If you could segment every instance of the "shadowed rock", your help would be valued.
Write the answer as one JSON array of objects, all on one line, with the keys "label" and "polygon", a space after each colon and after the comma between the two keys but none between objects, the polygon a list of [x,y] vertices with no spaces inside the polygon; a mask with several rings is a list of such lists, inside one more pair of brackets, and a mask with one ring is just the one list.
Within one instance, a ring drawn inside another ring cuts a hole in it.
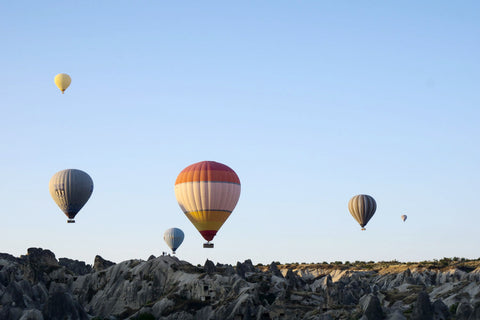
[{"label": "shadowed rock", "polygon": [[216,268],[214,263],[211,261],[207,259],[204,265],[204,269],[207,274],[212,274],[216,272]]},{"label": "shadowed rock", "polygon": [[2,306],[2,308],[0,308],[0,319],[5,320],[15,320],[19,319],[22,315],[23,314],[23,310],[21,308],[8,306]]},{"label": "shadowed rock", "polygon": [[242,263],[238,262],[237,261],[236,270],[236,275],[237,273],[240,277],[245,278],[245,275],[246,271]]},{"label": "shadowed rock", "polygon": [[16,281],[9,283],[9,284],[6,288],[4,293],[0,300],[2,306],[10,306],[14,307],[25,308],[26,306],[24,302],[24,296],[23,291],[21,287]]},{"label": "shadowed rock", "polygon": [[363,308],[364,312],[363,315],[366,319],[371,320],[380,320],[384,319],[383,311],[379,300],[377,296],[372,294],[369,294],[363,302]]},{"label": "shadowed rock", "polygon": [[62,320],[66,319],[85,320],[90,320],[87,314],[80,304],[72,298],[70,294],[63,292],[54,292],[49,298],[44,308],[43,313],[45,318],[51,320]]},{"label": "shadowed rock", "polygon": [[0,259],[3,260],[14,262],[17,262],[18,260],[17,258],[12,255],[5,253],[0,253]]},{"label": "shadowed rock", "polygon": [[272,262],[269,266],[269,271],[274,275],[278,277],[284,278],[283,277],[283,276],[279,269],[278,268],[276,263],[274,262]]},{"label": "shadowed rock", "polygon": [[287,281],[289,288],[294,289],[299,289],[305,286],[305,281],[290,269],[286,272],[285,279]]},{"label": "shadowed rock", "polygon": [[397,310],[391,314],[387,317],[387,320],[407,320],[407,318],[398,310]]},{"label": "shadowed rock", "polygon": [[18,320],[44,320],[44,318],[40,310],[34,309],[30,309],[24,311],[20,319]]},{"label": "shadowed rock", "polygon": [[97,255],[96,255],[94,260],[94,264],[93,268],[96,272],[104,270],[113,265],[115,265],[115,263],[104,259],[101,256]]},{"label": "shadowed rock", "polygon": [[465,302],[461,302],[458,306],[456,312],[455,317],[456,315],[456,320],[469,320],[469,319],[473,312],[473,309],[470,304]]},{"label": "shadowed rock", "polygon": [[437,299],[432,305],[433,311],[433,318],[436,320],[446,320],[450,318],[450,313],[448,308],[441,300]]},{"label": "shadowed rock", "polygon": [[414,320],[428,320],[433,319],[433,309],[430,300],[429,296],[425,291],[421,291],[418,295],[412,314],[411,319]]},{"label": "shadowed rock", "polygon": [[45,266],[58,266],[58,262],[55,257],[55,255],[52,251],[48,250],[45,250],[41,248],[28,248],[27,251],[27,255],[25,256],[21,256],[21,258],[26,260],[28,263]]},{"label": "shadowed rock", "polygon": [[256,270],[251,260],[249,259],[248,259],[244,261],[244,263],[237,262],[236,268],[236,272],[240,277],[245,278],[245,274],[248,272],[256,272]]},{"label": "shadowed rock", "polygon": [[91,265],[87,265],[85,262],[66,258],[60,258],[59,261],[59,265],[65,267],[76,275],[84,275],[91,272],[93,270],[92,269]]},{"label": "shadowed rock", "polygon": [[[388,319],[392,320],[422,319],[446,320],[456,315],[449,315],[445,304],[452,305],[458,301],[469,301],[458,306],[458,319],[480,319],[480,277],[480,271],[460,272],[456,269],[448,270],[438,270],[413,268],[407,272],[403,266],[393,268],[360,270],[356,268],[319,264],[297,264],[293,270],[290,265],[280,265],[276,263],[254,267],[250,259],[237,264],[236,268],[207,260],[204,267],[196,266],[172,256],[163,256],[146,261],[133,259],[116,264],[97,256],[95,269],[82,275],[84,264],[63,257],[56,265],[54,255],[49,250],[35,249],[30,251],[30,257],[14,258],[8,255],[0,255],[0,320],[13,320],[72,319],[99,319],[120,320],[141,317],[170,320],[177,319],[299,319],[311,320],[332,319]],[[431,304],[427,293],[417,291],[427,287],[431,297],[442,298]]]},{"label": "shadowed rock", "polygon": [[470,316],[469,320],[475,320],[480,319],[480,302],[476,302],[474,306],[472,314]]}]

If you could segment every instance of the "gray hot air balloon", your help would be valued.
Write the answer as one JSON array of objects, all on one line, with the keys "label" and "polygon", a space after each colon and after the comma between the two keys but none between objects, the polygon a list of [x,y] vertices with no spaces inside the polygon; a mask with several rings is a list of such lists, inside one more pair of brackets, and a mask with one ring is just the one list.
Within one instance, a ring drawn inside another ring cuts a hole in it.
[{"label": "gray hot air balloon", "polygon": [[90,176],[86,173],[80,170],[74,169],[65,169],[54,174],[49,183],[49,190],[52,198],[69,219],[66,221],[69,223],[75,223],[74,217],[81,209],[89,199],[93,191],[93,182]]},{"label": "gray hot air balloon", "polygon": [[406,221],[407,217],[407,215],[402,215],[401,218],[404,222]]},{"label": "gray hot air balloon", "polygon": [[174,255],[177,249],[182,243],[184,239],[184,234],[182,230],[177,228],[171,228],[167,230],[166,230],[164,234],[164,239],[167,244],[171,249]]},{"label": "gray hot air balloon", "polygon": [[362,228],[362,230],[365,230],[364,226],[365,227],[374,214],[376,210],[376,203],[373,197],[366,195],[363,194],[354,196],[348,203],[348,208],[351,214],[360,225]]}]

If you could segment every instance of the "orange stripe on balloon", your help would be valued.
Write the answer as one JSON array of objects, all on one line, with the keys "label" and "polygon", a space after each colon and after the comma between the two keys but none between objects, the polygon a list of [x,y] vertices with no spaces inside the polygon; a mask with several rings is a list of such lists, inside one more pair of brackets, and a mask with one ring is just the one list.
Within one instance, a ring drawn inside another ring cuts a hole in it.
[{"label": "orange stripe on balloon", "polygon": [[175,185],[186,182],[208,181],[225,182],[240,184],[240,181],[237,175],[232,169],[227,166],[217,162],[211,161],[205,161],[196,163],[189,166],[180,172],[176,180]]}]

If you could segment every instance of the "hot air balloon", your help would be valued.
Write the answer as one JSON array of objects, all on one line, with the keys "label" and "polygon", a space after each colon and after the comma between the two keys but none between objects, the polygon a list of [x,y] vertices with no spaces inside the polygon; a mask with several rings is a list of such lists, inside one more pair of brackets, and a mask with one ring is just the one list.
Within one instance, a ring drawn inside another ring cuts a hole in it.
[{"label": "hot air balloon", "polygon": [[404,222],[406,221],[407,217],[407,215],[402,215],[401,218]]},{"label": "hot air balloon", "polygon": [[364,226],[365,227],[374,214],[376,210],[376,203],[373,197],[366,195],[363,194],[354,196],[348,203],[348,208],[351,214],[360,225],[362,228],[362,230],[365,230]]},{"label": "hot air balloon", "polygon": [[57,74],[54,79],[55,83],[61,91],[63,95],[65,91],[68,88],[71,83],[71,78],[68,74],[62,73],[58,74]]},{"label": "hot air balloon", "polygon": [[74,169],[65,169],[54,174],[49,183],[49,190],[53,199],[68,218],[67,223],[75,223],[74,218],[91,196],[93,189],[93,182],[90,176],[86,173],[80,170]]},{"label": "hot air balloon", "polygon": [[239,199],[241,187],[239,178],[235,172],[229,167],[223,164],[212,161],[203,161],[191,165],[182,170],[178,176],[175,183],[175,195],[181,209],[207,242],[204,244],[204,248],[214,248],[211,242],[218,231],[233,211]]},{"label": "hot air balloon", "polygon": [[182,243],[184,239],[184,234],[182,230],[178,228],[171,228],[167,230],[166,230],[164,234],[164,240],[171,249],[173,254],[174,254],[177,249]]}]

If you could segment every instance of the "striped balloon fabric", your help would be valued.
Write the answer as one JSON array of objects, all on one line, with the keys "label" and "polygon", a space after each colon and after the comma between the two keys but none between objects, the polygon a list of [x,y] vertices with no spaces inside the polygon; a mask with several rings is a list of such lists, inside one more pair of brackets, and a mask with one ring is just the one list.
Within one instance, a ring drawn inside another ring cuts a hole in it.
[{"label": "striped balloon fabric", "polygon": [[374,214],[376,210],[376,203],[373,197],[366,195],[363,194],[354,196],[348,203],[348,208],[351,214],[360,225],[362,228],[362,230],[365,230],[364,226],[365,227]]},{"label": "striped balloon fabric", "polygon": [[217,232],[228,218],[234,209],[239,199],[241,187],[239,179],[237,175],[232,169],[225,165],[214,161],[203,161],[191,165],[181,171],[176,180],[175,185],[175,194],[178,202],[182,210],[188,218],[201,234],[205,240],[210,241],[214,238]]},{"label": "striped balloon fabric", "polygon": [[74,217],[86,203],[90,197],[93,191],[93,182],[90,176],[83,171],[76,169],[65,169],[54,174],[49,183],[49,190],[52,198],[69,219],[68,222],[74,222]]}]

